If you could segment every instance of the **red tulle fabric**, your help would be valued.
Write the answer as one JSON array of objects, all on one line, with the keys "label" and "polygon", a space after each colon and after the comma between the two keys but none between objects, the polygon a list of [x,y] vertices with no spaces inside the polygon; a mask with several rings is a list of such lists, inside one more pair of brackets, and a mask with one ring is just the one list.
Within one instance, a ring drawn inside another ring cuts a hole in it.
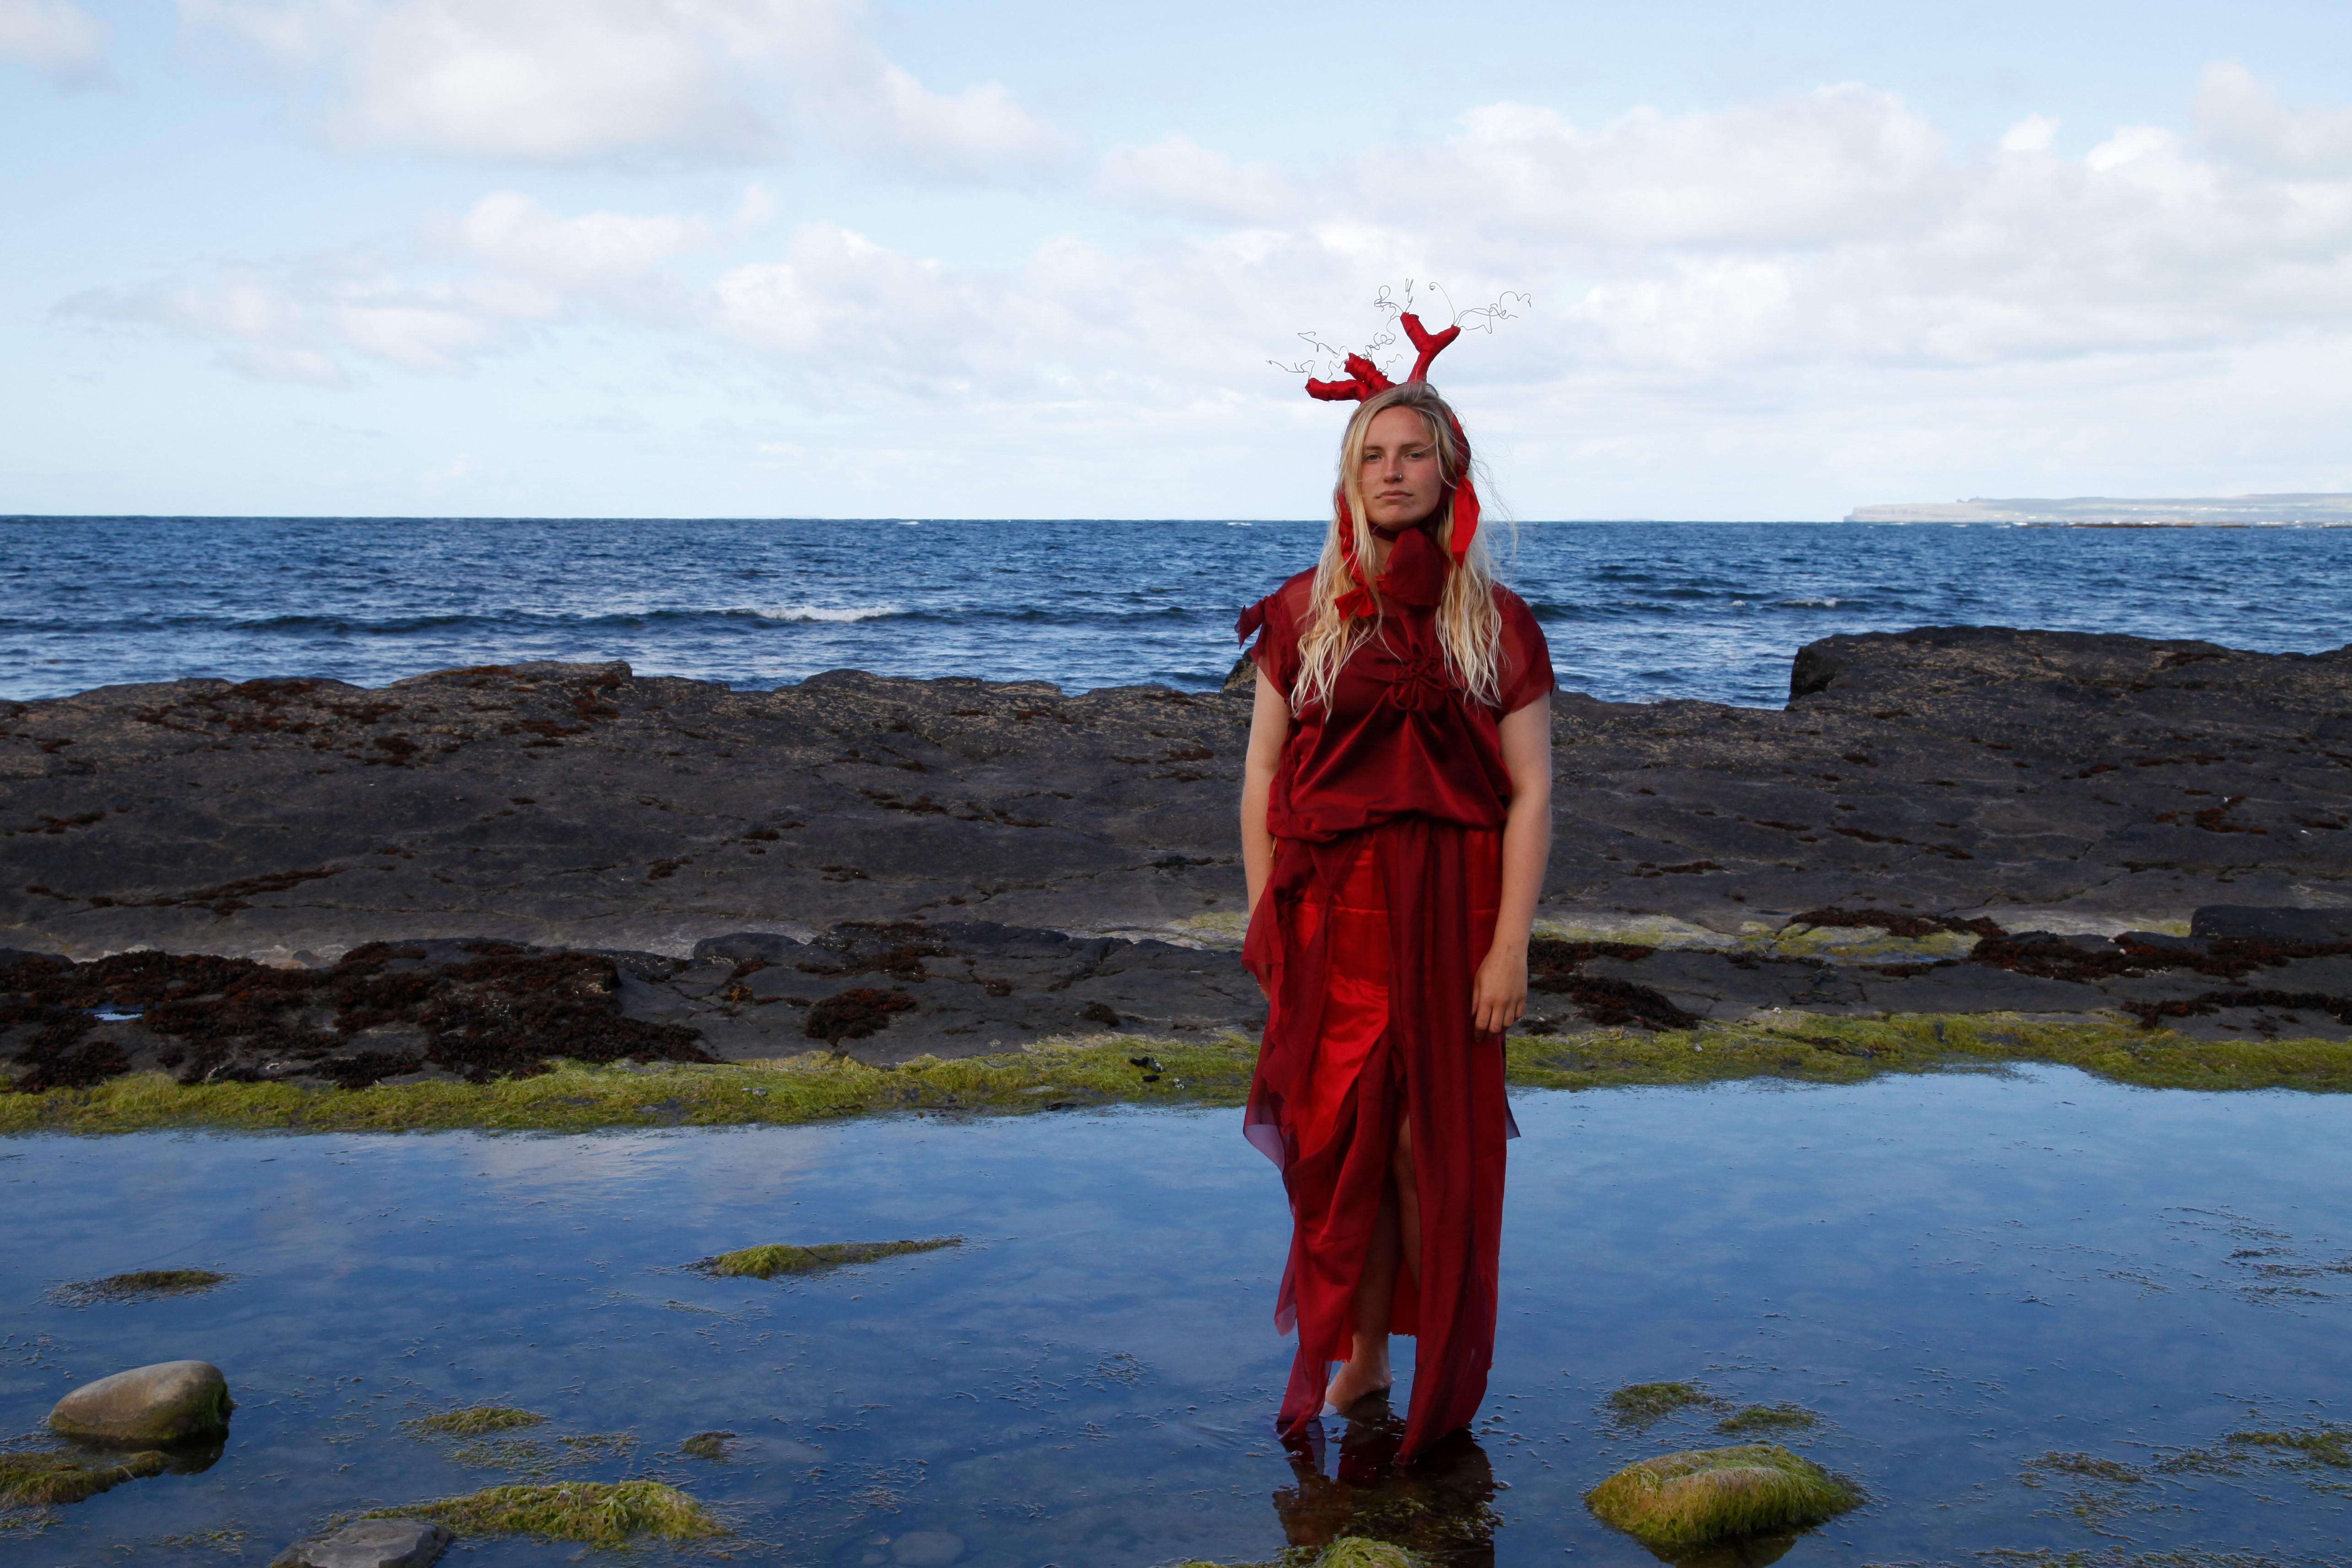
[{"label": "red tulle fabric", "polygon": [[[1297,1433],[1318,1415],[1329,1363],[1349,1353],[1354,1295],[1384,1197],[1398,1122],[1412,1124],[1423,1245],[1400,1271],[1391,1330],[1418,1338],[1402,1454],[1409,1457],[1471,1421],[1483,1396],[1493,1346],[1506,1141],[1512,1136],[1499,1040],[1471,1027],[1471,980],[1493,937],[1509,786],[1497,732],[1498,719],[1552,689],[1553,677],[1540,629],[1517,596],[1496,590],[1503,618],[1501,702],[1492,709],[1466,698],[1448,673],[1430,608],[1444,583],[1444,556],[1418,531],[1399,539],[1381,583],[1387,609],[1373,637],[1343,668],[1328,710],[1318,705],[1297,717],[1272,790],[1268,823],[1278,842],[1272,876],[1253,915],[1244,957],[1267,990],[1271,1005],[1244,1125],[1249,1138],[1280,1167],[1294,1213],[1294,1236],[1276,1321],[1299,1341],[1279,1419],[1285,1433]],[[1311,591],[1312,573],[1296,577],[1241,618],[1264,679],[1290,692]]]}]

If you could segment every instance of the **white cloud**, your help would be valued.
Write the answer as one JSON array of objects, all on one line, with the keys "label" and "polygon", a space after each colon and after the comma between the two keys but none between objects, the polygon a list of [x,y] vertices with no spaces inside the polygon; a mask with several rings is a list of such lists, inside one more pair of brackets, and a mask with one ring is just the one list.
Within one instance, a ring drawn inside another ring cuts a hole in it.
[{"label": "white cloud", "polygon": [[97,21],[68,0],[0,0],[0,60],[16,61],[66,79],[82,79],[96,71],[102,60],[105,35]]},{"label": "white cloud", "polygon": [[240,35],[290,72],[323,77],[322,132],[346,149],[406,151],[462,159],[560,163],[654,157],[751,162],[780,157],[793,132],[826,141],[866,163],[930,177],[998,178],[1048,167],[1068,155],[1066,140],[1030,115],[1003,87],[984,82],[950,96],[934,92],[891,61],[857,28],[854,0],[179,0],[189,22]]},{"label": "white cloud", "polygon": [[2014,123],[2004,133],[1998,143],[2002,151],[2014,153],[2046,153],[2053,150],[2061,121],[2054,118],[2034,113]]},{"label": "white cloud", "polygon": [[830,220],[771,226],[776,201],[760,185],[707,213],[560,212],[515,189],[420,225],[413,243],[75,301],[76,311],[149,324],[212,346],[244,374],[330,384],[372,371],[452,375],[583,329],[625,329],[749,388],[747,429],[761,399],[822,422],[840,462],[887,451],[889,474],[969,440],[1019,454],[1084,430],[1132,457],[1156,430],[1224,431],[1236,446],[1327,428],[1328,416],[1265,362],[1292,356],[1297,328],[1359,343],[1378,326],[1371,289],[1403,276],[1444,278],[1464,305],[1516,286],[1537,295],[1538,310],[1448,353],[1440,379],[1552,465],[1547,483],[1696,488],[1705,451],[1769,465],[1808,439],[1839,442],[1841,472],[1874,473],[1907,450],[1954,462],[1967,444],[2005,443],[2062,467],[2068,410],[2117,409],[2108,444],[2193,445],[2221,426],[2211,414],[2162,425],[2165,386],[2255,385],[2252,364],[2298,366],[2301,419],[2332,395],[2308,368],[2352,352],[2352,175],[2325,172],[2326,110],[2288,110],[2290,132],[2221,135],[2209,73],[2194,136],[2151,124],[2114,128],[2077,156],[2059,151],[2053,121],[2029,117],[1991,144],[1960,145],[1894,96],[1847,87],[1685,115],[1642,112],[1588,130],[1546,110],[1494,104],[1424,145],[1373,147],[1321,170],[1238,164],[1179,135],[1108,154],[1089,189],[1198,226],[1135,241],[1050,233],[1009,262],[884,240]]},{"label": "white cloud", "polygon": [[2204,140],[2220,153],[2252,167],[2284,174],[2352,175],[2352,106],[2292,107],[2284,103],[2273,86],[2261,80],[2238,61],[2220,61],[2209,66],[2202,75],[2195,100],[2196,119]]},{"label": "white cloud", "polygon": [[1097,188],[1113,200],[1140,207],[1213,222],[1261,223],[1297,217],[1302,200],[1291,182],[1264,163],[1243,163],[1200,145],[1185,134],[1171,132],[1154,143],[1115,147],[1102,160],[1097,174]]}]

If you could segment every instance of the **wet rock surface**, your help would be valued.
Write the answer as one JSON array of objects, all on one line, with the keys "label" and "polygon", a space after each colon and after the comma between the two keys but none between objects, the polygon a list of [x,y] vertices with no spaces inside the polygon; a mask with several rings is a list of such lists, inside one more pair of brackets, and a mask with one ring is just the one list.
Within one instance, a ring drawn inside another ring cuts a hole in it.
[{"label": "wet rock surface", "polygon": [[449,1530],[436,1521],[416,1519],[385,1518],[360,1520],[335,1531],[292,1543],[272,1562],[271,1568],[425,1568],[439,1559],[454,1537]]},{"label": "wet rock surface", "polygon": [[[1264,1006],[1235,959],[1244,897],[1233,824],[1250,695],[1127,688],[1067,697],[1050,686],[830,674],[772,693],[631,674],[625,666],[541,664],[439,672],[373,691],[327,681],[184,681],[0,706],[0,941],[99,963],[6,960],[0,1049],[24,1088],[89,1082],[127,1067],[335,1083],[522,1071],[557,1053],[595,1060],[762,1057],[829,1047],[878,1062],[991,1051],[1066,1034],[1255,1027]],[[2147,1010],[2188,1029],[2335,1031],[2352,916],[2352,653],[2261,656],[2200,643],[1979,627],[1827,638],[1797,654],[1786,710],[1557,698],[1557,837],[1538,921],[1591,951],[1538,967],[1538,1017],[1667,1024],[1778,1005],[1825,1011]],[[2081,937],[2096,963],[2042,951]],[[2167,943],[2205,942],[2200,968]]]},{"label": "wet rock surface", "polygon": [[152,1364],[113,1374],[73,1390],[58,1402],[48,1418],[48,1427],[60,1436],[94,1443],[141,1446],[201,1443],[224,1432],[234,1406],[225,1378],[217,1368],[202,1361],[184,1360]]}]

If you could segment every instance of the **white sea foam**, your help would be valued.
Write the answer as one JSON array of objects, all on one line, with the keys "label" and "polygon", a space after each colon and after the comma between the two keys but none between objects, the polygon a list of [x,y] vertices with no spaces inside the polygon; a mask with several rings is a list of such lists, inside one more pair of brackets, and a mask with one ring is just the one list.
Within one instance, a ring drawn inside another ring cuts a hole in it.
[{"label": "white sea foam", "polygon": [[752,612],[763,619],[782,622],[852,623],[905,614],[905,606],[899,603],[860,605],[835,606],[794,605],[756,610]]},{"label": "white sea foam", "polygon": [[1836,608],[1844,602],[1839,597],[1819,597],[1815,598],[1801,598],[1779,601],[1778,607],[1801,608]]}]

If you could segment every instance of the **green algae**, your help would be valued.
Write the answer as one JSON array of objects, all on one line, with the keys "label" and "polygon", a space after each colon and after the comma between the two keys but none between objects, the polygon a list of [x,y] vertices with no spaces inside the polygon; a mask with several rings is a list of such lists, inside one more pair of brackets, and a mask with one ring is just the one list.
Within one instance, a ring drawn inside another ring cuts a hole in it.
[{"label": "green algae", "polygon": [[1678,1549],[1769,1531],[1782,1531],[1822,1521],[1861,1502],[1859,1491],[1817,1465],[1777,1445],[1760,1444],[1666,1454],[1626,1467],[1588,1492],[1584,1500],[1597,1517],[1654,1549]]},{"label": "green algae", "polygon": [[398,1509],[376,1510],[365,1517],[421,1517],[437,1521],[461,1534],[522,1534],[619,1547],[644,1536],[670,1541],[703,1540],[725,1534],[728,1531],[695,1500],[672,1487],[647,1479],[606,1483],[510,1484]]},{"label": "green algae", "polygon": [[0,1453],[0,1507],[28,1508],[60,1506],[82,1501],[125,1481],[163,1473],[169,1462],[165,1454],[153,1451],[135,1452],[112,1464],[94,1464],[64,1452],[42,1451]]},{"label": "green algae", "polygon": [[768,1279],[782,1274],[806,1274],[886,1258],[961,1246],[961,1237],[881,1242],[844,1242],[810,1245],[765,1244],[703,1258],[689,1266],[700,1272],[719,1277],[746,1277]]},{"label": "green algae", "polygon": [[1772,1405],[1751,1405],[1717,1422],[1715,1427],[1717,1432],[1734,1436],[1780,1431],[1805,1430],[1816,1426],[1819,1420],[1815,1414],[1798,1405],[1784,1403]]},{"label": "green algae", "polygon": [[502,1405],[484,1405],[444,1411],[404,1424],[407,1428],[421,1435],[472,1436],[543,1425],[547,1417],[533,1412]]},{"label": "green algae", "polygon": [[209,1270],[192,1268],[135,1271],[91,1280],[68,1282],[50,1290],[51,1298],[62,1305],[80,1307],[104,1302],[124,1302],[202,1293],[231,1281],[234,1276]]},{"label": "green algae", "polygon": [[2284,1456],[2292,1456],[2290,1462],[2318,1465],[2336,1468],[2352,1468],[2352,1431],[2341,1428],[2320,1428],[2294,1431],[2244,1431],[2229,1434],[2229,1443],[2266,1449]]},{"label": "green algae", "polygon": [[1612,1422],[1643,1429],[1688,1407],[1715,1405],[1719,1402],[1698,1384],[1682,1382],[1656,1382],[1624,1385],[1609,1394],[1604,1403]]},{"label": "green algae", "polygon": [[[820,1053],[766,1062],[593,1067],[567,1061],[547,1074],[478,1084],[449,1080],[342,1090],[268,1083],[177,1084],[165,1074],[126,1074],[90,1088],[0,1094],[0,1135],[48,1131],[95,1133],[191,1127],[236,1131],[394,1131],[465,1129],[577,1131],[615,1127],[803,1124],[877,1112],[1022,1114],[1104,1105],[1238,1105],[1245,1098],[1256,1045],[1238,1033],[1187,1041],[1118,1036],[949,1061],[929,1057],[889,1068]],[[1517,1087],[1567,1089],[1706,1084],[1757,1078],[1835,1085],[1964,1065],[2033,1062],[2061,1065],[2137,1087],[2219,1091],[2285,1089],[2329,1093],[2352,1091],[2352,1042],[2299,1038],[2203,1041],[2121,1022],[2053,1023],[2012,1014],[1838,1016],[1779,1010],[1739,1024],[1654,1032],[1633,1026],[1507,1039],[1507,1079]],[[1131,1058],[1147,1052],[1160,1068],[1148,1082]]]},{"label": "green algae", "polygon": [[724,1463],[730,1460],[729,1442],[738,1436],[731,1430],[716,1430],[694,1434],[680,1443],[680,1452],[687,1457],[710,1462]]}]

